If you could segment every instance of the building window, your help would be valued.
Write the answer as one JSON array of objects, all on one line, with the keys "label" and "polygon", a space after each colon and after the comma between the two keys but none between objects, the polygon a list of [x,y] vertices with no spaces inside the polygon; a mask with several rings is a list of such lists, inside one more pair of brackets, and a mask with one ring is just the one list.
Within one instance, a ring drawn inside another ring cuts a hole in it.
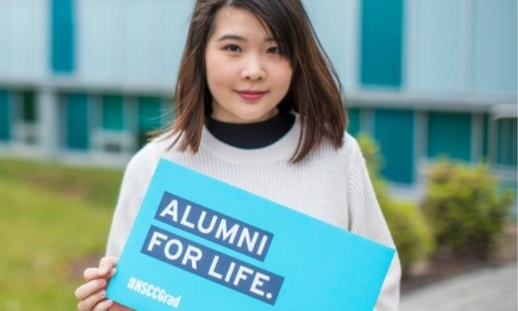
[{"label": "building window", "polygon": [[125,129],[124,106],[123,97],[118,95],[106,95],[102,97],[102,129],[109,131],[116,131],[120,132]]},{"label": "building window", "polygon": [[10,93],[5,90],[0,90],[0,142],[9,142],[11,139],[11,127],[12,109],[10,99]]},{"label": "building window", "polygon": [[468,161],[471,161],[471,126],[471,115],[459,113],[439,113],[434,112],[429,114],[428,127],[428,157],[433,158],[443,156],[453,159]]},{"label": "building window", "polygon": [[90,147],[90,142],[89,111],[88,98],[86,94],[68,94],[64,96],[65,112],[65,123],[66,127],[65,136],[65,146],[67,149],[79,151],[87,151]]},{"label": "building window", "polygon": [[361,20],[362,19],[360,32],[361,42],[361,75],[360,80],[363,85],[368,86],[395,87],[400,88],[402,79],[402,68],[403,12],[403,0],[388,0],[384,1],[374,0],[362,0]]},{"label": "building window", "polygon": [[160,129],[165,122],[163,122],[164,118],[163,117],[164,111],[162,108],[162,100],[158,98],[150,97],[142,97],[138,99],[138,135],[137,139],[139,148],[143,146],[147,143],[149,137],[148,136],[149,132]]},{"label": "building window", "polygon": [[414,135],[415,131],[414,127],[415,119],[414,112],[409,110],[400,110],[376,109],[374,114],[375,126],[375,139],[379,142],[384,163],[383,163],[381,172],[383,176],[396,183],[410,184],[414,183]]},{"label": "building window", "polygon": [[348,118],[349,122],[347,131],[352,135],[356,136],[360,131],[361,127],[360,120],[360,116],[361,112],[359,108],[350,108],[348,109],[347,110]]},{"label": "building window", "polygon": [[74,0],[50,0],[51,8],[51,68],[56,73],[63,73],[67,74],[73,72],[75,59],[74,51],[75,44],[74,13]]},{"label": "building window", "polygon": [[18,105],[15,114],[15,119],[14,134],[16,142],[23,145],[34,145],[39,143],[38,119],[35,98],[35,93],[32,91],[24,91],[16,95]]},{"label": "building window", "polygon": [[127,114],[128,108],[125,99],[122,95],[104,95],[100,97],[100,107],[98,117],[95,123],[96,127],[93,134],[94,149],[104,154],[123,155],[131,154],[135,148],[135,140],[128,126]]},{"label": "building window", "polygon": [[497,145],[496,164],[500,165],[513,166],[517,166],[517,118],[502,118],[497,120]]}]

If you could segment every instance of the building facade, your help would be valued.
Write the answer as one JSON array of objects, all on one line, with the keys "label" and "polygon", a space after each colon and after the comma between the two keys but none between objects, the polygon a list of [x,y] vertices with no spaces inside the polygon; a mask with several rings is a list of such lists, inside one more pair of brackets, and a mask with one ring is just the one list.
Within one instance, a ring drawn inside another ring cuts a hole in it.
[{"label": "building facade", "polygon": [[[369,133],[379,142],[384,160],[382,174],[390,181],[394,194],[417,197],[425,183],[425,172],[430,163],[444,156],[469,163],[487,161],[500,179],[516,189],[517,147],[517,0],[303,0],[319,39],[342,81],[344,100],[350,119],[349,132],[355,135],[361,132]],[[164,125],[174,117],[170,111],[174,99],[173,88],[195,0],[0,0],[0,154],[14,154],[104,165],[123,165],[146,141],[145,133]]]}]

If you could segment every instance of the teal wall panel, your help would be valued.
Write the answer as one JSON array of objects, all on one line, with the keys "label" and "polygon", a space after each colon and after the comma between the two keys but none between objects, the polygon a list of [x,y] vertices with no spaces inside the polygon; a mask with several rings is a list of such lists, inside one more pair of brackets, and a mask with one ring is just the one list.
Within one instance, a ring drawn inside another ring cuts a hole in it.
[{"label": "teal wall panel", "polygon": [[414,122],[415,116],[413,111],[405,110],[376,109],[374,113],[375,125],[374,137],[379,142],[384,162],[384,166],[381,172],[383,176],[394,182],[409,184],[414,183]]},{"label": "teal wall panel", "polygon": [[151,131],[159,129],[162,125],[162,107],[160,98],[148,97],[141,97],[138,101],[138,142],[139,146],[143,146],[147,141],[147,134]]},{"label": "teal wall panel", "polygon": [[174,111],[174,98],[170,97],[166,98],[164,98],[160,99],[161,104],[160,109],[160,121],[161,127],[167,126],[171,125],[174,120],[175,116]]},{"label": "teal wall panel", "polygon": [[349,108],[347,110],[349,121],[348,129],[347,130],[351,135],[355,136],[360,132],[361,126],[360,119],[361,121],[361,110],[358,108]]},{"label": "teal wall panel", "polygon": [[70,94],[66,96],[66,139],[66,147],[75,150],[88,150],[90,146],[90,137],[89,116],[88,97],[84,94]]},{"label": "teal wall panel", "polygon": [[361,38],[361,75],[360,80],[363,85],[369,85],[395,87],[400,87],[402,78],[403,12],[404,0],[363,0],[361,14],[361,30],[360,34]]},{"label": "teal wall panel", "polygon": [[497,121],[497,133],[498,137],[497,142],[497,154],[496,163],[502,165],[517,166],[517,118],[505,118]]},{"label": "teal wall panel", "polygon": [[6,142],[11,139],[11,126],[12,122],[11,117],[12,119],[11,106],[9,92],[4,90],[0,90],[0,141]]},{"label": "teal wall panel", "polygon": [[472,120],[471,115],[458,113],[430,113],[428,123],[428,156],[432,158],[444,155],[450,158],[460,160],[471,161],[471,126]]},{"label": "teal wall panel", "polygon": [[118,95],[105,95],[102,99],[102,128],[107,130],[118,131],[122,131],[125,129],[124,106],[123,97]]},{"label": "teal wall panel", "polygon": [[487,114],[483,116],[483,127],[482,156],[482,160],[485,161],[488,159],[490,145],[489,147],[489,126],[490,118],[488,114]]},{"label": "teal wall panel", "polygon": [[51,10],[51,67],[54,72],[59,73],[70,73],[74,70],[75,56],[75,44],[74,9],[75,0],[50,0]]}]

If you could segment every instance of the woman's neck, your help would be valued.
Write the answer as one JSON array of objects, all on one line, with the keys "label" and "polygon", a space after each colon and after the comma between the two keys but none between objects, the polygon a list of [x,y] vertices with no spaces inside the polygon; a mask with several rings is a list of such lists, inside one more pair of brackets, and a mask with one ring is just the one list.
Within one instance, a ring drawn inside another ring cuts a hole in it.
[{"label": "woman's neck", "polygon": [[272,117],[263,121],[251,123],[230,123],[218,121],[211,117],[206,118],[205,124],[210,133],[219,140],[229,145],[243,149],[254,149],[266,147],[274,143],[283,137],[291,128],[295,121],[295,116],[287,112],[279,112]]}]

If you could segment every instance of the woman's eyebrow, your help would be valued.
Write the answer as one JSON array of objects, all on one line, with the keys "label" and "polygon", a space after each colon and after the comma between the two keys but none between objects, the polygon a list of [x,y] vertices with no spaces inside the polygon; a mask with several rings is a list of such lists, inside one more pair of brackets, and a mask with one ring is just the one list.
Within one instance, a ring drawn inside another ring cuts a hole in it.
[{"label": "woman's eyebrow", "polygon": [[233,40],[242,41],[246,41],[248,40],[244,37],[237,35],[228,34],[221,37],[217,40],[218,42],[226,40]]},{"label": "woman's eyebrow", "polygon": [[[224,35],[217,40],[217,42],[220,42],[226,40],[246,41],[248,41],[245,37],[233,34],[226,34],[228,35]],[[265,39],[264,42],[275,42],[275,39],[271,37],[269,37]]]}]

